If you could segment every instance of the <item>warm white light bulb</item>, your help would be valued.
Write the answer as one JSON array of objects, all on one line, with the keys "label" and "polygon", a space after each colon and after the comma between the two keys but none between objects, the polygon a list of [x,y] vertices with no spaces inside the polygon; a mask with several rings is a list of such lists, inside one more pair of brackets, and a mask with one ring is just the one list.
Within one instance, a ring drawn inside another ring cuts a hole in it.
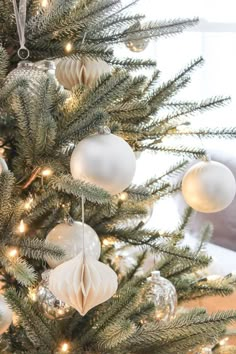
[{"label": "warm white light bulb", "polygon": [[51,175],[52,174],[52,170],[48,168],[49,169],[44,169],[42,172],[42,176],[45,177],[47,177]]},{"label": "warm white light bulb", "polygon": [[229,339],[228,337],[227,337],[223,339],[219,342],[220,346],[224,346]]},{"label": "warm white light bulb", "polygon": [[16,248],[12,248],[11,251],[10,249],[8,253],[9,257],[13,258],[17,256],[18,254],[18,250]]},{"label": "warm white light bulb", "polygon": [[127,192],[123,192],[119,195],[119,199],[122,201],[126,201],[128,198],[128,193]]},{"label": "warm white light bulb", "polygon": [[68,53],[71,52],[73,47],[71,43],[69,42],[68,42],[65,47],[65,51]]},{"label": "warm white light bulb", "polygon": [[28,210],[30,209],[33,202],[33,198],[29,198],[25,203],[24,207],[27,211]]},{"label": "warm white light bulb", "polygon": [[26,228],[25,224],[23,220],[21,220],[20,223],[19,227],[19,231],[20,233],[24,233],[26,229]]},{"label": "warm white light bulb", "polygon": [[65,342],[66,343],[63,343],[61,347],[61,351],[66,353],[67,352],[69,351],[69,344]]},{"label": "warm white light bulb", "polygon": [[48,6],[48,0],[41,0],[41,5],[44,9],[45,8]]}]

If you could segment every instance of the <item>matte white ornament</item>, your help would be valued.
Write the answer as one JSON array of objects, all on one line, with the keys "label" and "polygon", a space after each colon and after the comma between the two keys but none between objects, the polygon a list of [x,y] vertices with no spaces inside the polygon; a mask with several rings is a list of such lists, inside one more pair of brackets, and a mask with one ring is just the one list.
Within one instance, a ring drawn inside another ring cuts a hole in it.
[{"label": "matte white ornament", "polygon": [[8,167],[4,159],[2,158],[0,158],[0,174],[3,172],[8,171]]},{"label": "matte white ornament", "polygon": [[0,335],[7,331],[7,330],[11,324],[13,317],[13,313],[11,309],[10,309],[3,296],[1,294],[0,297]]},{"label": "matte white ornament", "polygon": [[136,167],[136,159],[133,151],[127,142],[120,137],[112,134],[96,134],[96,135],[85,138],[77,145],[72,154],[70,165],[73,178],[88,182],[104,189],[113,195],[120,193],[126,189],[131,183],[135,173]]},{"label": "matte white ornament", "polygon": [[[63,223],[58,225],[50,231],[46,238],[46,242],[50,243],[61,248],[65,251],[65,255],[62,259],[58,259],[48,258],[47,262],[52,269],[59,265],[75,257],[82,251],[83,247],[83,224],[80,222],[73,222],[73,224],[69,224]],[[101,246],[99,238],[95,231],[88,225],[84,223],[84,245],[86,254],[90,255],[96,259],[99,259],[101,252]]]},{"label": "matte white ornament", "polygon": [[56,67],[56,77],[60,84],[61,84],[67,89],[71,90],[75,86],[80,85],[84,85],[90,87],[94,86],[93,85],[103,74],[110,73],[111,68],[105,61],[101,60],[97,60],[86,58],[79,59],[75,59],[67,58],[68,59],[63,59],[59,61]]},{"label": "matte white ornament", "polygon": [[91,256],[85,255],[81,252],[78,256],[60,265],[51,271],[49,278],[49,289],[58,299],[73,307],[83,316],[92,308],[106,301],[113,296],[117,289],[118,284],[116,273],[108,266],[98,261]]},{"label": "matte white ornament", "polygon": [[202,161],[191,167],[184,176],[182,183],[182,192],[186,203],[194,209],[201,212],[208,213],[218,212],[226,208],[233,201],[236,191],[236,186],[235,179],[229,168],[222,164],[214,161],[206,162]]}]

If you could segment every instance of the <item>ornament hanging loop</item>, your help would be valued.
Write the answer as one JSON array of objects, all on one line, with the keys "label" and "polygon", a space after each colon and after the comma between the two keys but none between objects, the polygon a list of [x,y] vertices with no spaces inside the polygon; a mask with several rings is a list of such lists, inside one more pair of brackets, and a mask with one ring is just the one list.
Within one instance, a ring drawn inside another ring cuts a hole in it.
[{"label": "ornament hanging loop", "polygon": [[29,50],[24,46],[20,47],[22,48],[19,48],[17,53],[18,57],[22,60],[27,60],[29,58],[30,54]]},{"label": "ornament hanging loop", "polygon": [[19,3],[19,8],[18,8],[16,0],[13,0],[13,5],[16,22],[17,30],[18,35],[20,44],[20,48],[17,53],[19,58],[22,60],[25,60],[29,58],[30,54],[29,50],[25,47],[25,34],[26,16],[27,4],[27,0],[20,0]]}]

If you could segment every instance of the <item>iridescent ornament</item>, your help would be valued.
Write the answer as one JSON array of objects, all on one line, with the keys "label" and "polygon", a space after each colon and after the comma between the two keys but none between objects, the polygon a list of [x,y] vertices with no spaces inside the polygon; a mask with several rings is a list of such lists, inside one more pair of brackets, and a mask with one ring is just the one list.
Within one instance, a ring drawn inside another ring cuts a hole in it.
[{"label": "iridescent ornament", "polygon": [[160,271],[152,271],[151,276],[146,280],[150,283],[147,291],[147,295],[146,297],[148,301],[154,303],[155,307],[154,318],[155,320],[165,322],[169,321],[174,318],[176,312],[177,306],[177,295],[176,290],[172,283],[168,280],[160,276]]},{"label": "iridescent ornament", "polygon": [[[140,38],[137,38],[137,30],[140,30],[141,32],[142,26],[140,22],[137,22],[137,23],[129,28],[130,33],[127,36],[127,40],[126,38],[125,44],[128,49],[133,52],[140,52],[144,51],[147,47],[149,43],[149,39],[141,37],[143,36],[140,33]],[[144,37],[146,35],[144,34],[143,34]]]},{"label": "iridescent ornament", "polygon": [[64,302],[56,298],[49,289],[48,286],[49,277],[50,271],[45,271],[42,275],[42,280],[40,284],[38,286],[35,293],[35,298],[34,300],[38,301],[39,304],[43,311],[45,316],[50,319],[55,320],[55,319],[60,320],[71,317],[74,311],[74,309],[72,308]]}]

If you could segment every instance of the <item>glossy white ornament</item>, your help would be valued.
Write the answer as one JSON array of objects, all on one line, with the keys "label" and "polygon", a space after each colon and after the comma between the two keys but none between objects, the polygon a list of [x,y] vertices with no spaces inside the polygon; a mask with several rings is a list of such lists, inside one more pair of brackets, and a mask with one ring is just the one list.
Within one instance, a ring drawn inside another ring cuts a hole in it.
[{"label": "glossy white ornament", "polygon": [[[66,254],[62,259],[58,259],[48,258],[47,262],[52,269],[63,263],[75,257],[82,251],[83,247],[83,226],[81,222],[74,221],[72,224],[68,224],[64,223],[58,225],[50,231],[46,238],[46,242],[58,246],[64,250]],[[101,252],[101,246],[99,238],[95,231],[88,225],[84,223],[84,238],[85,252],[96,259],[99,259]]]},{"label": "glossy white ornament", "polygon": [[11,324],[13,317],[13,313],[11,309],[10,309],[3,296],[1,294],[0,297],[0,335],[7,331],[7,330]]},{"label": "glossy white ornament", "polygon": [[211,213],[221,211],[231,204],[234,198],[236,191],[236,186],[235,179],[229,168],[222,164],[214,161],[204,162],[202,161],[191,167],[183,177],[182,186],[182,190],[183,196],[187,204],[196,210],[205,213]]},{"label": "glossy white ornament", "polygon": [[71,90],[75,86],[80,85],[84,85],[90,87],[92,87],[94,84],[103,74],[110,73],[111,68],[105,61],[98,59],[99,60],[91,59],[87,58],[77,59],[66,58],[59,61],[56,67],[56,77],[60,84],[62,84],[66,89]]},{"label": "glossy white ornament", "polygon": [[8,171],[8,167],[4,159],[0,157],[0,174],[3,172]]},{"label": "glossy white ornament", "polygon": [[136,159],[133,151],[127,142],[120,137],[112,134],[98,134],[91,136],[84,139],[77,145],[72,154],[70,163],[71,173],[74,179],[78,179],[95,185],[104,189],[113,195],[120,193],[126,189],[131,183],[135,173],[136,167]]},{"label": "glossy white ornament", "polygon": [[117,289],[118,284],[116,273],[108,266],[98,261],[91,256],[85,255],[81,252],[80,254],[71,260],[60,265],[51,271],[49,278],[49,289],[57,298],[74,308],[83,316],[92,308],[106,301],[113,296]]}]

